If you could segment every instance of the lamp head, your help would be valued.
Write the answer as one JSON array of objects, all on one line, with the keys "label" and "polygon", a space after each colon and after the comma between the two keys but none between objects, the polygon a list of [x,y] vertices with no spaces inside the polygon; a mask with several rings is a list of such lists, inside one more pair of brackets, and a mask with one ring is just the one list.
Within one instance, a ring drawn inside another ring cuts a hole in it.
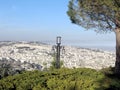
[{"label": "lamp head", "polygon": [[59,44],[61,44],[61,37],[59,35],[56,39],[56,43]]}]

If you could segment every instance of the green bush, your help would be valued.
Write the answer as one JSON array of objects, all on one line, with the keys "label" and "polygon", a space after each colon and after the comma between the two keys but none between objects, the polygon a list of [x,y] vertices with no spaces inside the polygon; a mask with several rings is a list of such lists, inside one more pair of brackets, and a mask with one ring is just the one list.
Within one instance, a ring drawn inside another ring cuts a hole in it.
[{"label": "green bush", "polygon": [[[55,57],[53,57],[53,61],[51,63],[50,70],[56,69],[56,61]],[[63,65],[63,61],[60,61],[60,69]]]},{"label": "green bush", "polygon": [[16,70],[9,64],[5,63],[1,63],[0,66],[0,79],[1,79],[8,76],[17,74],[23,72],[25,70]]},{"label": "green bush", "polygon": [[62,68],[60,69],[55,69],[51,71],[26,71],[20,74],[15,75],[13,76],[9,76],[0,80],[0,90],[111,90],[112,87],[112,90],[119,90],[120,88],[120,80],[116,78],[111,78],[107,76],[106,77],[102,71],[97,71],[92,69],[82,68],[72,69]]}]

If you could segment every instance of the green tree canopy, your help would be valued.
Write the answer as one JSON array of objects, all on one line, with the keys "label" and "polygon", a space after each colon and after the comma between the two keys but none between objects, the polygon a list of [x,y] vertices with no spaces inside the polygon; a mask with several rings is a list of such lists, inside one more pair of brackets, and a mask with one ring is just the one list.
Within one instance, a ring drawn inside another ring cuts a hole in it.
[{"label": "green tree canopy", "polygon": [[69,3],[68,9],[69,8],[67,13],[70,18],[72,22],[73,23],[81,26],[87,29],[91,29],[89,28],[96,30],[98,32],[104,31],[102,32],[114,31],[116,35],[116,56],[115,69],[115,73],[120,75],[120,0],[70,0]]},{"label": "green tree canopy", "polygon": [[73,23],[77,24],[85,28],[90,29],[90,28],[94,29],[101,31],[112,31],[117,27],[115,26],[120,27],[120,0],[70,0],[69,5],[69,9],[67,13],[70,18],[72,22]]}]

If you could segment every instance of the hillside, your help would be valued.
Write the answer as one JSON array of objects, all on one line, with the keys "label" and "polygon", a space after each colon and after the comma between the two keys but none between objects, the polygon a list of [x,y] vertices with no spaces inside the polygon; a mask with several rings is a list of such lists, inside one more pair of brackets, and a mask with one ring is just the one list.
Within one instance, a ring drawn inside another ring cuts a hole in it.
[{"label": "hillside", "polygon": [[[0,42],[0,60],[6,60],[10,61],[12,60],[16,61],[20,63],[24,63],[22,65],[28,69],[28,68],[25,63],[33,64],[37,64],[41,66],[41,70],[45,68],[49,68],[51,65],[52,60],[53,62],[53,54],[51,50],[53,46],[45,44],[44,43],[34,42]],[[65,46],[65,53],[63,54],[61,54],[61,59],[65,65],[62,66],[70,68],[77,67],[75,68],[83,67],[97,69],[106,68],[104,67],[114,66],[115,60],[115,54],[111,52],[103,51],[96,49],[97,50],[82,48],[68,46]]]}]

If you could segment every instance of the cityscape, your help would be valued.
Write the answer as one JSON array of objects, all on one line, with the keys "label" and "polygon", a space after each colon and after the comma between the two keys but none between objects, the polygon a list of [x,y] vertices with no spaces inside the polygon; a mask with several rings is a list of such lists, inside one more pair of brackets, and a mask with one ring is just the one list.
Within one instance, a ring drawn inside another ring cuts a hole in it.
[{"label": "cityscape", "polygon": [[51,0],[4,0],[0,0],[0,90],[120,90],[120,0]]}]

